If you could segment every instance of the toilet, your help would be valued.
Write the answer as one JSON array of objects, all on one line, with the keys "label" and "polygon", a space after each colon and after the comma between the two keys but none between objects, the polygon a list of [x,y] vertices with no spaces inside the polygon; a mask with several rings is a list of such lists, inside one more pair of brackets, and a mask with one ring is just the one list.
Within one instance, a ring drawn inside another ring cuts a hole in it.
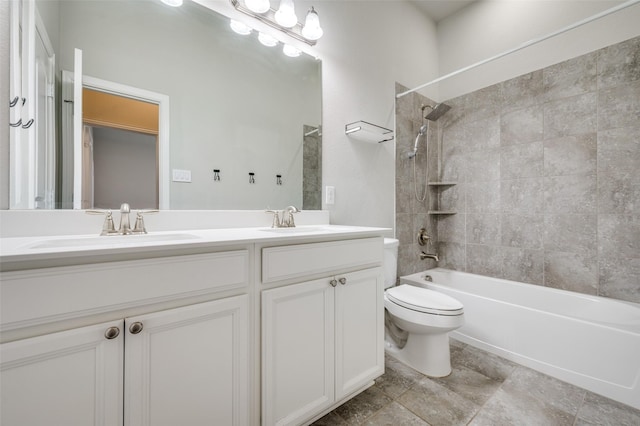
[{"label": "toilet", "polygon": [[388,354],[425,375],[433,377],[444,377],[451,373],[449,341],[448,333],[464,325],[463,305],[455,299],[445,294],[424,288],[406,284],[395,286],[397,273],[397,257],[399,241],[396,239],[384,238],[384,261],[385,283],[384,301],[385,313],[385,349]]}]

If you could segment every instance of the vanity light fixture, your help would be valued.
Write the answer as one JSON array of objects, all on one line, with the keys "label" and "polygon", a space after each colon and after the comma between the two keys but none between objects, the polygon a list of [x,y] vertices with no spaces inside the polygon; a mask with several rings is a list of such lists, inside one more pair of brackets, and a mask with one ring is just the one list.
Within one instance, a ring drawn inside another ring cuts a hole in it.
[{"label": "vanity light fixture", "polygon": [[283,52],[286,56],[293,57],[291,58],[299,57],[301,53],[301,51],[293,46],[286,44],[285,44],[283,48]]},{"label": "vanity light fixture", "polygon": [[259,39],[260,43],[268,47],[272,47],[277,45],[278,41],[273,37],[267,34],[260,32],[258,36],[258,41]]},{"label": "vanity light fixture", "polygon": [[315,45],[318,39],[322,37],[323,31],[320,25],[318,14],[312,6],[306,16],[304,26],[299,22],[295,13],[294,0],[280,0],[279,7],[277,11],[270,7],[269,0],[229,0],[235,9],[271,27],[279,30],[299,41],[301,41],[311,46]]},{"label": "vanity light fixture", "polygon": [[247,35],[251,33],[252,29],[248,26],[238,21],[231,19],[230,24],[230,26],[234,32],[235,32],[242,35]]},{"label": "vanity light fixture", "polygon": [[183,0],[161,0],[162,2],[163,3],[169,6],[175,7],[179,7],[182,6],[183,2]]},{"label": "vanity light fixture", "polygon": [[319,19],[318,15],[313,6],[312,6],[307,15],[305,20],[305,24],[302,30],[302,36],[310,40],[317,40],[322,37],[323,31],[320,25]]},{"label": "vanity light fixture", "polygon": [[270,10],[270,4],[269,0],[245,0],[245,4],[247,8],[253,12],[261,14],[266,12]]},{"label": "vanity light fixture", "polygon": [[295,26],[298,21],[295,12],[293,0],[281,0],[280,2],[279,9],[276,11],[274,16],[277,23],[282,26],[286,28],[291,28]]}]

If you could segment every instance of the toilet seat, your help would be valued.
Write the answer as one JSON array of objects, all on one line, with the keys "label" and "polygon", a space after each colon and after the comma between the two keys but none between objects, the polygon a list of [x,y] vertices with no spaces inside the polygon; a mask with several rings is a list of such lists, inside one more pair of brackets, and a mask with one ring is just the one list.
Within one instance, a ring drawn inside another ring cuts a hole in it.
[{"label": "toilet seat", "polygon": [[389,301],[406,308],[416,311],[429,314],[449,316],[463,315],[463,305],[455,299],[445,294],[424,288],[419,287],[406,284],[401,285],[387,289],[385,292]]}]

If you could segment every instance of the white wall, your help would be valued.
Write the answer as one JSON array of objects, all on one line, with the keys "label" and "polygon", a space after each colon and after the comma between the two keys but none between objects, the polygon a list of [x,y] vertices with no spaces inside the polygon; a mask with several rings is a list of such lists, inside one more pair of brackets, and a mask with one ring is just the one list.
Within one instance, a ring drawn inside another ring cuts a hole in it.
[{"label": "white wall", "polygon": [[[578,0],[556,1],[526,0],[480,0],[438,23],[439,72],[443,75],[506,51],[530,40],[550,33],[622,3],[616,0],[596,0],[590,1]],[[439,85],[440,99],[446,100],[592,51],[640,35],[640,5],[636,5],[598,20],[494,62],[464,73]]]},{"label": "white wall", "polygon": [[335,206],[323,204],[324,208],[330,210],[332,223],[394,227],[395,142],[372,145],[350,140],[344,133],[346,123],[363,120],[394,129],[395,81],[407,86],[416,85],[437,75],[437,56],[435,24],[423,15],[410,3],[394,1],[374,2],[338,1],[317,3],[325,34],[316,47],[323,62],[323,185],[336,186]]},{"label": "white wall", "polygon": [[[9,108],[0,108],[0,209],[8,209],[9,205],[9,123]],[[2,1],[0,4],[0,99],[9,99],[9,24],[9,2]]]}]

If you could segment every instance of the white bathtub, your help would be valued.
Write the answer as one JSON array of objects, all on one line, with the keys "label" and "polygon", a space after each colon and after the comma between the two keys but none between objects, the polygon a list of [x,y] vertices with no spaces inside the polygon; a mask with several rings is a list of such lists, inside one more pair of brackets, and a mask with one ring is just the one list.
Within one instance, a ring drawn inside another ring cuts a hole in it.
[{"label": "white bathtub", "polygon": [[[456,339],[588,390],[631,406],[640,409],[640,304],[623,302],[610,299],[439,268],[401,277],[401,282],[428,288],[445,293],[457,299],[464,305],[465,325],[450,335]],[[424,281],[424,275],[431,275],[433,282]]]}]

